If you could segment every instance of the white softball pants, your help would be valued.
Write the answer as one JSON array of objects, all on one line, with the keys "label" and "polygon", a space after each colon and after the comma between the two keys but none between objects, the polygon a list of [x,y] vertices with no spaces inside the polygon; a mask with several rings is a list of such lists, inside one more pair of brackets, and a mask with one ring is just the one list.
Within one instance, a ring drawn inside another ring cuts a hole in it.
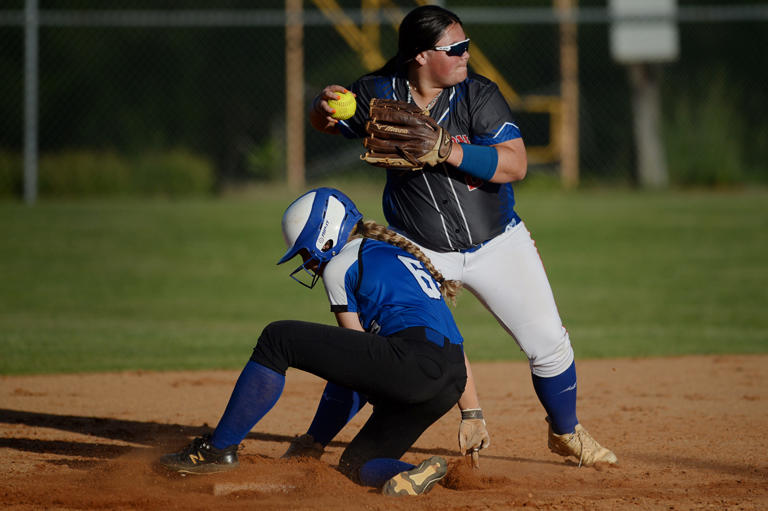
[{"label": "white softball pants", "polygon": [[544,267],[535,244],[523,221],[495,238],[474,252],[436,252],[419,246],[446,279],[462,281],[465,287],[479,299],[513,338],[529,360],[532,373],[541,377],[553,377],[565,371],[575,359],[567,331],[563,326]]}]

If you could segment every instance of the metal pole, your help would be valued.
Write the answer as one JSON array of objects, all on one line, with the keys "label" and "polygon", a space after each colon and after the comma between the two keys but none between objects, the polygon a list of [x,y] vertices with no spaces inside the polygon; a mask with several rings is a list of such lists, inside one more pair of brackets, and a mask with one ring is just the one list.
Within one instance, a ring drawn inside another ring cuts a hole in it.
[{"label": "metal pole", "polygon": [[24,197],[27,204],[31,205],[36,202],[37,194],[38,160],[38,35],[39,21],[38,0],[26,0],[25,13],[25,53],[24,84]]},{"label": "metal pole", "polygon": [[295,191],[305,187],[305,145],[304,141],[305,129],[303,60],[303,39],[302,0],[286,0],[285,4],[286,14],[286,88],[286,171],[288,187]]},{"label": "metal pole", "polygon": [[661,114],[660,69],[655,63],[635,63],[628,66],[631,87],[635,144],[636,142],[638,183],[644,188],[666,188],[669,184],[669,180],[665,149],[661,134]]}]

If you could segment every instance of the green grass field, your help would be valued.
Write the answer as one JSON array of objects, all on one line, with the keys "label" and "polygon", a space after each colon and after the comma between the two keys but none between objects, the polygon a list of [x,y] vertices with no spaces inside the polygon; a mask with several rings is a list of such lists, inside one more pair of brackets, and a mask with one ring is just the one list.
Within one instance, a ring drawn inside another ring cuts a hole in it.
[{"label": "green grass field", "polygon": [[[16,203],[0,203],[0,374],[125,370],[134,369],[240,368],[248,358],[262,327],[272,320],[291,318],[334,324],[322,287],[309,291],[288,279],[294,264],[277,267],[274,262],[285,252],[279,226],[281,214],[294,195],[281,188],[267,188],[225,199],[188,201],[48,202],[29,207]],[[518,194],[518,209],[535,238],[548,272],[560,310],[579,358],[661,356],[700,353],[767,353],[768,349],[768,191],[643,193],[624,190],[583,191],[578,193],[548,192],[524,188]],[[465,292],[460,297],[455,313],[472,360],[524,359],[516,346],[472,295]],[[345,188],[368,217],[381,221],[379,188],[357,185]]]}]

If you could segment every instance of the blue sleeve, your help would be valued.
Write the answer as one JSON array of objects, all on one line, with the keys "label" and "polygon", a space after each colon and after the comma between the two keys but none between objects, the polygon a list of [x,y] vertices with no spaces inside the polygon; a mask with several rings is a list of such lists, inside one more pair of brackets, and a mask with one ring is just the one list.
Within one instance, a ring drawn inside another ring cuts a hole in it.
[{"label": "blue sleeve", "polygon": [[353,264],[348,270],[345,276],[344,283],[347,299],[347,312],[359,312],[357,297],[355,292],[358,286],[359,273],[357,264]]}]

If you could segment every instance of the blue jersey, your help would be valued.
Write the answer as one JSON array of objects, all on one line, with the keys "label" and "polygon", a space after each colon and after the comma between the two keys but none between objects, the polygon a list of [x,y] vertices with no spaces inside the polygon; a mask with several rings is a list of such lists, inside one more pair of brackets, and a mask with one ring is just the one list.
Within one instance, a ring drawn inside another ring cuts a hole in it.
[{"label": "blue jersey", "polygon": [[[427,166],[421,171],[409,171],[387,170],[387,181],[383,197],[383,210],[387,221],[392,228],[425,247],[440,252],[471,250],[500,234],[521,221],[514,209],[515,200],[512,185],[487,182],[465,173],[445,162],[433,167]],[[493,145],[521,137],[520,131],[513,121],[512,113],[495,83],[482,76],[470,73],[464,81],[443,90],[430,112],[431,116],[450,133],[454,142],[482,145]],[[341,133],[348,137],[364,137],[371,98],[396,99],[404,101],[408,100],[408,85],[405,75],[372,74],[364,76],[348,88],[356,93],[357,109],[353,118],[339,122]]]},{"label": "blue jersey", "polygon": [[331,259],[323,272],[323,280],[333,312],[356,312],[364,329],[369,332],[387,336],[411,327],[427,327],[438,332],[455,344],[461,344],[463,341],[449,309],[440,292],[438,285],[420,261],[408,252],[388,243],[371,239],[355,239],[344,246],[340,253]]}]

